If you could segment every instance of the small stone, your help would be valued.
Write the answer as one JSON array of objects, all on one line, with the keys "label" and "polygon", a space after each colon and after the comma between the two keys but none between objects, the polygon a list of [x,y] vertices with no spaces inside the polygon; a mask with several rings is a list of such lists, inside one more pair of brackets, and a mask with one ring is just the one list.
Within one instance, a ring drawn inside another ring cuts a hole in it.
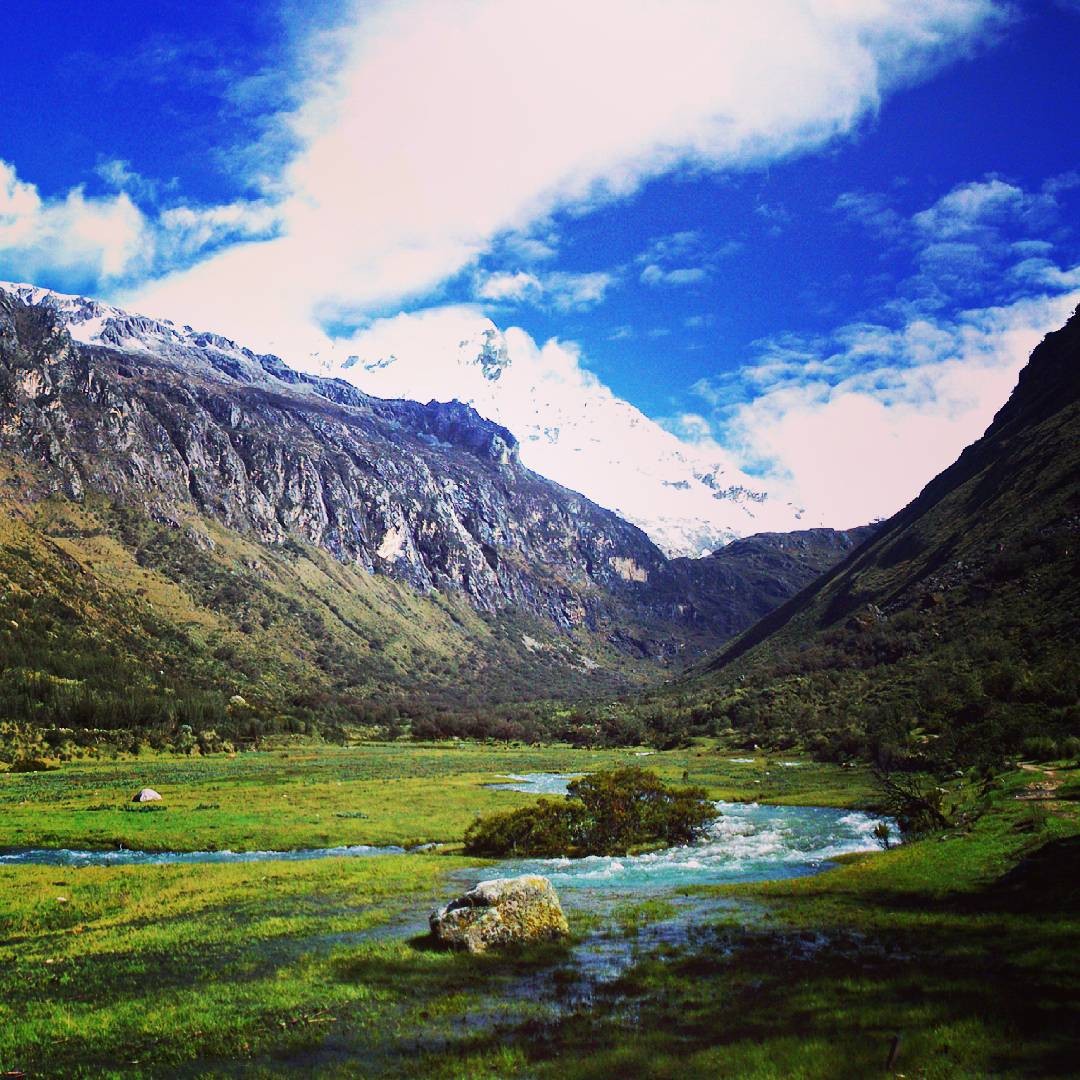
[{"label": "small stone", "polygon": [[133,797],[132,802],[139,803],[143,803],[162,800],[162,796],[158,792],[151,788],[143,788]]}]

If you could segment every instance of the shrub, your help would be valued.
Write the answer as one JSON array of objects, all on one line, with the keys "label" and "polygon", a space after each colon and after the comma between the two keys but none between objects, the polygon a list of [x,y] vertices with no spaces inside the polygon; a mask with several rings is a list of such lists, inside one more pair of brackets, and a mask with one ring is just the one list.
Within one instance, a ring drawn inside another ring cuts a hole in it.
[{"label": "shrub", "polygon": [[1080,738],[1073,736],[1067,736],[1059,743],[1059,751],[1062,758],[1073,760],[1080,758]]},{"label": "shrub", "polygon": [[1055,740],[1048,736],[1033,736],[1023,740],[1023,752],[1024,756],[1036,761],[1047,761],[1055,759],[1058,755],[1058,749]]},{"label": "shrub", "polygon": [[702,835],[717,813],[702,787],[669,787],[654,773],[636,766],[584,776],[569,785],[567,800],[540,799],[535,805],[479,819],[465,833],[465,849],[470,855],[547,857],[621,854],[633,846],[688,843]]}]

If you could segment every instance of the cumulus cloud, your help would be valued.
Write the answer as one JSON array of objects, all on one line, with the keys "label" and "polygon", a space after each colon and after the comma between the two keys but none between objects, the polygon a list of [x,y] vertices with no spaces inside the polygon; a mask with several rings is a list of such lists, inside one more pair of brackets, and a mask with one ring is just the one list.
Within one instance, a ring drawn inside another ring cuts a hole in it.
[{"label": "cumulus cloud", "polygon": [[975,303],[1007,302],[1036,286],[1062,290],[1070,287],[1068,274],[1049,259],[1055,245],[1045,237],[1056,234],[1062,210],[1059,195],[1074,186],[1071,173],[1049,179],[1038,190],[1029,190],[995,175],[956,185],[930,205],[909,216],[898,211],[896,193],[852,191],[838,196],[833,209],[884,242],[891,256],[911,258],[910,272],[895,285],[899,296],[893,306],[911,311],[942,311]]},{"label": "cumulus cloud", "polygon": [[[806,353],[815,361],[808,378],[806,369],[779,370],[768,361],[756,373],[760,392],[728,413],[723,441],[744,463],[784,484],[790,497],[813,509],[814,517],[831,526],[844,527],[892,513],[912,499],[930,478],[953,461],[964,447],[979,437],[1012,389],[1030,351],[1048,329],[1061,324],[1080,300],[1079,289],[1065,295],[1029,297],[1004,306],[965,311],[953,320],[918,319],[896,330],[868,324],[841,328],[826,341],[807,342]],[[700,387],[704,399],[715,405],[726,397],[709,384]]]},{"label": "cumulus cloud", "polygon": [[543,286],[534,274],[519,271],[515,273],[504,272],[488,274],[477,279],[475,291],[477,298],[487,300],[521,300],[531,293],[538,294],[543,291]]},{"label": "cumulus cloud", "polygon": [[640,283],[654,287],[676,287],[700,283],[708,278],[713,267],[719,260],[737,253],[744,247],[740,241],[729,240],[717,245],[708,245],[703,234],[695,230],[683,230],[653,239],[634,261],[642,267],[639,277]]},{"label": "cumulus cloud", "polygon": [[527,302],[548,307],[561,312],[584,311],[602,302],[608,290],[616,281],[617,273],[606,271],[578,273],[559,271],[539,275],[531,272],[519,271],[514,272],[501,271],[488,273],[476,273],[474,280],[474,295],[477,300],[501,303],[520,303]]},{"label": "cumulus cloud", "polygon": [[126,162],[115,160],[100,163],[96,171],[119,191],[103,196],[87,196],[84,186],[77,186],[56,197],[43,197],[36,185],[20,179],[12,165],[0,159],[0,270],[5,276],[33,282],[43,276],[67,289],[105,290],[147,276],[157,268],[182,264],[223,243],[272,233],[277,226],[277,212],[265,201],[204,207],[174,206],[148,215],[133,196],[157,198],[159,188],[132,171]]},{"label": "cumulus cloud", "polygon": [[175,180],[165,184],[155,179],[145,177],[132,168],[130,161],[122,159],[101,159],[94,170],[97,176],[109,187],[119,192],[125,192],[141,201],[156,202],[164,188],[175,188]]},{"label": "cumulus cloud", "polygon": [[617,279],[616,273],[605,271],[583,273],[557,272],[547,275],[544,280],[545,288],[557,310],[564,311],[581,311],[599,304]]},{"label": "cumulus cloud", "polygon": [[0,159],[0,269],[8,275],[32,280],[46,271],[64,283],[77,287],[91,281],[112,281],[149,267],[150,230],[142,213],[126,193],[100,197],[88,197],[82,187],[73,188],[60,198],[44,199],[35,186],[19,179],[13,166]]},{"label": "cumulus cloud", "polygon": [[706,270],[702,267],[677,267],[666,270],[657,264],[653,263],[645,266],[640,275],[640,281],[644,284],[652,286],[678,286],[695,284],[705,280],[708,275]]},{"label": "cumulus cloud", "polygon": [[985,180],[958,185],[929,208],[914,215],[912,222],[918,231],[942,241],[977,235],[1007,223],[1017,223],[1039,227],[1044,225],[1057,207],[1053,195],[1041,192],[1029,193],[1017,186],[994,176]]},{"label": "cumulus cloud", "polygon": [[768,161],[817,147],[854,129],[892,87],[919,78],[963,50],[1000,16],[993,0],[865,0],[765,0],[752,6],[697,0],[644,0],[640,3],[492,0],[449,6],[435,0],[353,4],[342,26],[311,39],[304,104],[278,120],[299,151],[278,178],[283,228],[276,239],[232,247],[129,298],[134,305],[221,328],[262,346],[290,344],[302,352],[327,346],[317,326],[419,297],[476,262],[503,235],[527,235],[555,211],[580,211],[631,193],[652,177],[677,169],[723,169]]},{"label": "cumulus cloud", "polygon": [[[853,192],[838,198],[835,209],[894,245],[894,253],[909,260],[912,272],[898,282],[893,298],[870,316],[819,334],[779,333],[757,343],[753,360],[735,373],[696,382],[690,389],[706,409],[712,432],[750,472],[768,478],[822,524],[842,527],[897,511],[983,431],[1010,391],[1032,348],[1045,332],[1060,325],[1080,300],[1080,266],[1062,266],[1052,258],[1054,244],[1033,234],[1056,227],[1059,208],[1053,183],[1032,192],[994,176],[955,186],[929,206],[905,217],[883,193]],[[989,298],[989,303],[965,307],[963,299],[973,292]]]}]

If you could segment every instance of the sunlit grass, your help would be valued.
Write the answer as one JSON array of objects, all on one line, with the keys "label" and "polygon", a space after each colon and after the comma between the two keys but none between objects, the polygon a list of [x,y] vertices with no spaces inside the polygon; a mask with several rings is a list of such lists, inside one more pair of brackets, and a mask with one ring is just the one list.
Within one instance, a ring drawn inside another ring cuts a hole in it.
[{"label": "sunlit grass", "polygon": [[[560,1010],[558,986],[574,984],[573,954],[558,946],[516,954],[474,957],[431,951],[421,937],[428,911],[476,878],[477,861],[435,854],[296,862],[71,868],[7,866],[0,874],[0,1067],[42,1076],[279,1075],[453,1077],[780,1077],[1049,1075],[1068,1071],[1077,1056],[1069,1011],[1078,998],[1077,825],[1068,800],[1033,824],[1030,805],[1015,798],[1033,778],[1020,773],[995,788],[995,806],[968,831],[842,859],[840,868],[815,877],[695,890],[739,901],[732,909],[700,917],[713,927],[703,946],[648,953],[588,1005]],[[505,773],[585,771],[634,756],[557,748],[411,747],[401,744],[194,759],[167,757],[68,765],[58,773],[0,776],[0,821],[9,839],[17,822],[88,844],[102,814],[129,830],[128,838],[239,847],[250,832],[265,846],[420,838],[436,834],[455,840],[476,811],[525,803],[532,797],[483,787]],[[866,778],[854,770],[731,763],[738,755],[704,745],[643,759],[671,780],[705,784],[715,796],[750,798],[764,787],[775,797],[809,802],[849,783],[845,803],[867,801]],[[642,929],[677,910],[666,897],[619,904],[609,920],[615,935],[633,946]],[[118,808],[144,782],[166,794],[167,812],[131,815]],[[578,936],[601,928],[595,912],[574,911],[569,921]],[[884,1067],[897,1033],[900,1054],[890,1071]]]},{"label": "sunlit grass", "polygon": [[[469,744],[430,746],[397,743],[360,745],[350,748],[316,747],[203,758],[162,755],[69,763],[48,773],[0,774],[0,847],[53,846],[155,850],[276,850],[344,844],[409,845],[432,841],[457,842],[475,817],[528,803],[532,796],[486,787],[510,774],[534,772],[583,772],[631,763],[648,765],[668,781],[703,785],[715,799],[863,806],[874,799],[865,772],[809,763],[790,769],[757,757],[749,764],[731,762],[736,755],[710,745],[643,756],[633,751],[591,751],[565,747],[511,748]],[[162,793],[166,812],[135,814],[127,812],[132,794],[147,785]]]}]

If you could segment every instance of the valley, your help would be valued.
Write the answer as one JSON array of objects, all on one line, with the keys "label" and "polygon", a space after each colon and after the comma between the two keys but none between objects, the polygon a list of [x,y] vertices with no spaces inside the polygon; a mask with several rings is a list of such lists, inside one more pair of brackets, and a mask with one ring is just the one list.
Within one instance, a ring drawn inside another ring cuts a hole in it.
[{"label": "valley", "polygon": [[756,0],[752,5],[702,0],[235,0],[30,2],[6,5],[0,84],[0,1080],[1054,1080],[1080,1076],[1080,165],[1067,117],[1076,113],[1080,0]]},{"label": "valley", "polygon": [[[727,855],[742,882],[656,879],[651,888],[601,878],[560,887],[573,932],[569,943],[474,957],[430,950],[424,935],[428,910],[469,883],[500,873],[500,864],[455,855],[455,841],[474,814],[534,800],[532,793],[492,788],[511,775],[589,770],[640,759],[637,752],[371,744],[349,748],[285,745],[232,759],[163,757],[66,765],[55,773],[7,774],[0,783],[2,847],[283,848],[325,843],[444,841],[438,852],[266,862],[171,865],[13,865],[0,856],[0,886],[10,902],[0,919],[0,1063],[33,1075],[279,1075],[300,1069],[330,1076],[602,1076],[621,1068],[642,1076],[731,1076],[870,1074],[883,1068],[899,1035],[896,1070],[934,1076],[1051,1074],[1077,1049],[1066,1018],[1079,990],[1068,956],[1074,946],[1078,784],[1072,769],[1038,810],[1023,797],[1037,781],[1023,769],[1004,776],[968,827],[884,851],[864,839],[862,854],[833,854],[806,877],[761,833],[761,869],[738,871],[750,853]],[[881,805],[869,773],[757,755],[742,761],[721,745],[701,743],[645,758],[660,774],[701,784],[717,799],[777,805]],[[146,781],[161,789],[163,810],[128,811],[131,789]],[[978,790],[976,777],[949,783],[959,800]]]},{"label": "valley", "polygon": [[[51,307],[1,295],[0,700],[0,1066],[21,1076],[611,1076],[1056,1075],[1075,1060],[1077,821],[1074,562],[1077,317],[1042,345],[989,432],[895,518],[868,528],[751,535],[701,559],[667,558],[639,530],[517,465],[511,437],[462,407],[379,401],[319,379],[292,390],[287,369],[218,338],[171,342],[169,326],[114,322],[112,344],[77,344]],[[717,818],[691,842],[568,859],[477,858],[462,847],[476,819],[565,799],[567,778],[631,766],[714,804]],[[476,956],[433,949],[426,914],[481,881],[533,873],[557,885],[570,937]],[[287,452],[272,433],[283,423],[297,435]]]}]

